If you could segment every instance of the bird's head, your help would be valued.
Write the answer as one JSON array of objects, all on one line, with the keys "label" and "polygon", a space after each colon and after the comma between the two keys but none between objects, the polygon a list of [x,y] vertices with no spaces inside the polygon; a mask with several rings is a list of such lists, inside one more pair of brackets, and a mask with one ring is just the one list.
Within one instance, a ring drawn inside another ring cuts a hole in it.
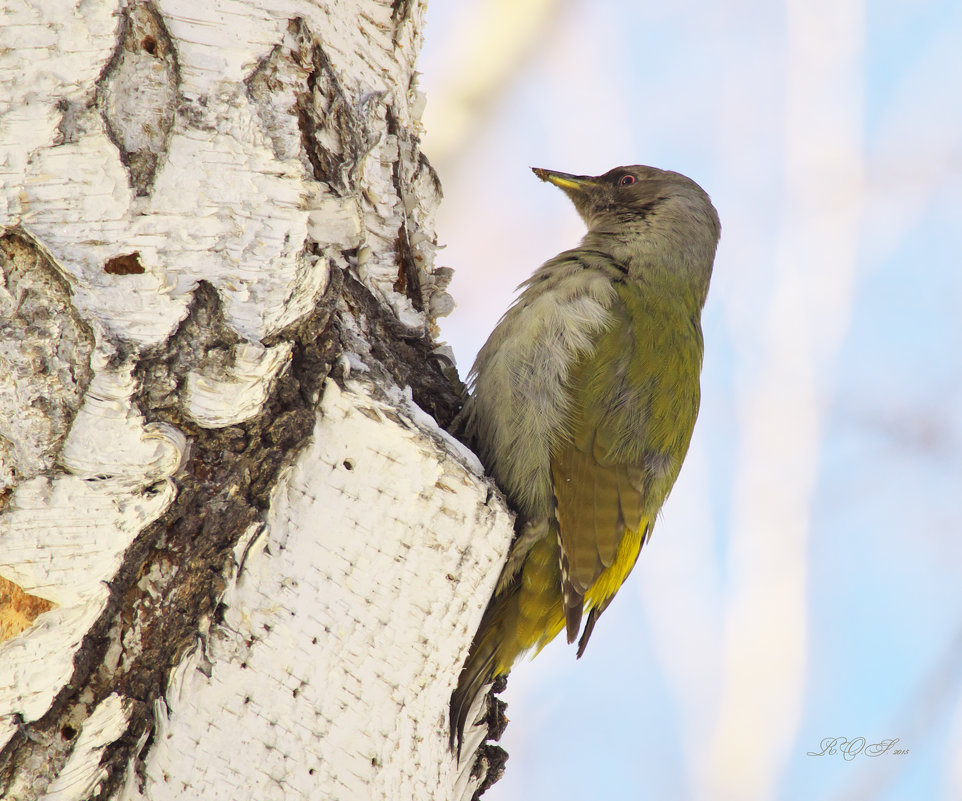
[{"label": "bird's head", "polygon": [[576,175],[537,168],[532,169],[538,177],[561,188],[569,197],[589,229],[583,245],[605,250],[624,263],[646,264],[645,272],[649,272],[653,261],[664,263],[673,272],[690,275],[707,290],[707,282],[720,232],[719,218],[706,192],[694,181],[679,173],[641,165],[617,167],[599,176]]},{"label": "bird's head", "polygon": [[531,168],[539,178],[560,187],[570,198],[590,230],[602,225],[608,227],[619,222],[626,223],[652,219],[673,212],[680,214],[685,210],[711,210],[711,203],[706,193],[693,181],[682,174],[641,165],[616,167],[599,176],[576,175],[539,168]]}]

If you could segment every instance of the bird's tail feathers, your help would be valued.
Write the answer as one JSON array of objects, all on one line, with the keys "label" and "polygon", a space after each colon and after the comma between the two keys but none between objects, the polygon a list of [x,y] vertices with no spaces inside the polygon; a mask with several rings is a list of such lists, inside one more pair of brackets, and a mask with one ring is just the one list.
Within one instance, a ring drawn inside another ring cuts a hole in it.
[{"label": "bird's tail feathers", "polygon": [[450,746],[456,753],[459,759],[468,717],[484,687],[495,678],[499,641],[497,620],[489,620],[496,617],[497,606],[486,613],[473,642],[465,665],[460,674],[457,686],[452,693],[449,712],[450,720]]}]

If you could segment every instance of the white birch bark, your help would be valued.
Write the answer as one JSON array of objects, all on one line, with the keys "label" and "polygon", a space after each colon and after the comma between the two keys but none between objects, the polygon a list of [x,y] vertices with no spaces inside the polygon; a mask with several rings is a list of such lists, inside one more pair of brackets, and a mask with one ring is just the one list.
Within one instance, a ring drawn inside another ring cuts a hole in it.
[{"label": "white birch bark", "polygon": [[0,795],[16,799],[371,799],[470,798],[482,777],[470,777],[471,754],[459,769],[447,747],[447,700],[511,535],[511,519],[474,457],[443,431],[459,403],[432,342],[435,318],[451,310],[446,270],[433,268],[438,180],[417,147],[421,107],[414,68],[424,15],[424,0],[263,0],[7,1],[0,18],[0,668]]}]

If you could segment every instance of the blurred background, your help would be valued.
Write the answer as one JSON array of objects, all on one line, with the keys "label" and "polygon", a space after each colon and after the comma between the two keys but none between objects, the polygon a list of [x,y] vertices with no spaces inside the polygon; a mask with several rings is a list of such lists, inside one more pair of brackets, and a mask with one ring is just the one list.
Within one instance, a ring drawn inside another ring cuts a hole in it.
[{"label": "blurred background", "polygon": [[[634,572],[600,622],[582,661],[560,641],[515,669],[506,695],[511,721],[502,743],[511,755],[505,777],[486,797],[492,801],[612,799],[726,801],[962,800],[962,107],[962,5],[956,0],[790,0],[781,3],[756,0],[435,0],[429,7],[420,83],[428,98],[424,147],[446,190],[437,226],[458,307],[441,325],[463,375],[522,280],[546,259],[578,242],[584,229],[564,194],[531,175],[531,165],[593,175],[620,164],[645,163],[686,173],[710,192],[724,227],[703,324],[706,342],[702,408],[686,467]],[[825,737],[899,742],[881,756],[817,754]]]}]

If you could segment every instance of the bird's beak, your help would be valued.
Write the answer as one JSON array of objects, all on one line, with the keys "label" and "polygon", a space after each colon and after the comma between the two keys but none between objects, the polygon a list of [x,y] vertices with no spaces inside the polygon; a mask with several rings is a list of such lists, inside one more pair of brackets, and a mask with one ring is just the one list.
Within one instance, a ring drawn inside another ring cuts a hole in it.
[{"label": "bird's beak", "polygon": [[595,184],[595,178],[588,176],[583,176],[548,170],[540,168],[531,168],[535,175],[544,181],[549,182],[567,191],[582,191]]}]

